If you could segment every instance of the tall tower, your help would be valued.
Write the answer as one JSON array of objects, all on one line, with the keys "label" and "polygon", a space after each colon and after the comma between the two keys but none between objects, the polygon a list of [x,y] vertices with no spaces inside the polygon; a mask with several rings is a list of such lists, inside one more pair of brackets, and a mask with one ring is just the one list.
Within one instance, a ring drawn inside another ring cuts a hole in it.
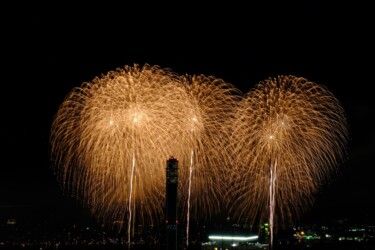
[{"label": "tall tower", "polygon": [[168,250],[177,250],[177,232],[178,232],[177,228],[178,224],[177,217],[177,198],[178,176],[178,160],[172,156],[167,160],[166,167],[166,230],[167,240],[166,244]]}]

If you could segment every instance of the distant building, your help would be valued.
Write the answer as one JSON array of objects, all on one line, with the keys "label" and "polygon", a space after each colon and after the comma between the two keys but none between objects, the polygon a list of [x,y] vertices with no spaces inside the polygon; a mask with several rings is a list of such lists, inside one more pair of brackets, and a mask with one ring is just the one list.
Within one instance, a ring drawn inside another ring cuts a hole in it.
[{"label": "distant building", "polygon": [[17,224],[17,223],[16,219],[8,219],[6,223],[8,225],[13,225]]},{"label": "distant building", "polygon": [[202,250],[213,250],[238,249],[244,250],[263,249],[268,249],[268,244],[263,244],[258,242],[258,235],[224,235],[214,234],[216,235],[211,235],[207,238],[209,238],[209,242],[202,243]]}]

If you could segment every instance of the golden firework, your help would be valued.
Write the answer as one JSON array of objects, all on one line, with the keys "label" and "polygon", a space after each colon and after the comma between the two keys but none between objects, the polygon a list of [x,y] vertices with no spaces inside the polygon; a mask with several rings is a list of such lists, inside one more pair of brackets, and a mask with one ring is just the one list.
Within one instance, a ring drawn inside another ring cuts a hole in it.
[{"label": "golden firework", "polygon": [[180,164],[179,193],[180,218],[187,221],[188,228],[190,216],[198,219],[207,218],[220,210],[226,188],[224,178],[230,164],[230,156],[227,151],[229,143],[229,126],[233,112],[241,94],[234,86],[212,76],[178,76],[169,70],[154,66],[145,65],[141,68],[136,65],[112,71],[72,90],[61,105],[53,121],[51,132],[52,155],[64,187],[84,202],[96,216],[109,223],[120,220],[127,221],[129,247],[131,222],[136,219],[138,223],[158,223],[164,215],[165,193],[165,161],[171,154],[179,159]]},{"label": "golden firework", "polygon": [[327,88],[300,77],[290,75],[270,78],[258,84],[245,96],[236,112],[233,128],[232,142],[234,159],[232,184],[233,184],[230,195],[234,201],[231,208],[232,212],[239,218],[248,223],[253,223],[257,220],[267,221],[274,212],[276,218],[275,222],[290,222],[302,215],[311,204],[320,184],[327,179],[346,153],[345,147],[348,137],[347,124],[344,111],[339,102]]},{"label": "golden firework", "polygon": [[193,108],[184,88],[178,83],[177,76],[169,70],[158,67],[146,65],[142,67],[136,66],[115,70],[75,89],[65,98],[54,119],[51,133],[52,153],[60,177],[65,188],[72,192],[76,192],[78,198],[83,200],[91,209],[93,213],[107,222],[111,223],[118,220],[131,220],[133,211],[139,223],[149,223],[158,222],[164,213],[165,171],[165,161],[171,155],[177,156],[182,155],[185,149],[190,147],[190,142],[183,139],[190,137],[190,119]]},{"label": "golden firework", "polygon": [[[189,190],[189,180],[191,180],[191,215],[196,218],[202,218],[215,214],[221,206],[226,182],[224,174],[230,164],[231,157],[226,149],[229,143],[229,133],[228,128],[236,106],[241,95],[240,91],[232,85],[212,76],[196,75],[191,76],[187,75],[181,77],[181,81],[189,95],[190,101],[195,108],[193,115],[190,117],[191,123],[191,132],[190,137],[185,141],[189,141],[189,146],[185,150],[184,156],[180,158],[182,164],[180,185],[181,195],[181,206],[187,206],[187,194],[186,190]],[[190,179],[190,170],[192,170],[192,174]]]},{"label": "golden firework", "polygon": [[191,132],[189,138],[185,138],[190,144],[185,150],[184,156],[180,157],[181,166],[180,170],[181,176],[179,185],[180,189],[179,203],[182,210],[181,214],[186,215],[187,223],[187,244],[189,244],[189,221],[190,217],[197,219],[209,218],[213,215],[219,213],[223,204],[224,195],[227,185],[225,175],[231,159],[227,149],[229,142],[229,135],[228,126],[234,113],[235,108],[241,95],[240,91],[232,85],[212,76],[196,75],[191,76],[187,75],[180,78],[181,82],[185,88],[189,96],[190,102],[194,108],[194,113],[189,117]]}]

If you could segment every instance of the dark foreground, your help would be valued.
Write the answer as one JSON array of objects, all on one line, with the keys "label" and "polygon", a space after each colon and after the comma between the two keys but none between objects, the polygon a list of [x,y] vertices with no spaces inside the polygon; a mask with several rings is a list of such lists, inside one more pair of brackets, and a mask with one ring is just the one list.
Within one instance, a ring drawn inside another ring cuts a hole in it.
[{"label": "dark foreground", "polygon": [[[19,250],[89,250],[119,250],[128,249],[128,245],[81,245],[74,245],[54,244],[54,245],[46,243],[41,244],[37,243],[30,243],[26,244],[24,243],[20,244],[14,243],[6,243],[2,242],[0,245],[0,249]],[[318,242],[316,243],[307,244],[305,243],[301,244],[289,245],[275,245],[272,250],[343,250],[375,250],[375,242],[360,243],[356,242]],[[258,249],[269,250],[269,247],[265,247],[259,248],[242,246],[232,247],[222,247],[224,248],[216,247],[208,248],[204,246],[197,245],[189,248],[183,247],[179,247],[178,250],[204,250],[208,249],[227,250],[232,250],[236,249],[241,250],[245,250],[249,249],[253,250]],[[133,250],[146,250],[157,249],[159,250],[166,249],[166,246],[143,244],[136,245],[132,245],[130,249]]]}]

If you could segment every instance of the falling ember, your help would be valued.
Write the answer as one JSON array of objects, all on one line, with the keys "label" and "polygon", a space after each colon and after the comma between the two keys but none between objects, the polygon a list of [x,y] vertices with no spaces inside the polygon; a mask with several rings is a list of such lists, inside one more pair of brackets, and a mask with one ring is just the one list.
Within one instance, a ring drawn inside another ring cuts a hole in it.
[{"label": "falling ember", "polygon": [[191,159],[189,173],[189,183],[188,190],[187,207],[187,218],[186,235],[186,244],[188,247],[189,243],[189,237],[190,219],[190,210],[191,192],[191,184],[192,180],[193,164],[194,154],[194,150],[192,150],[191,153]]},{"label": "falling ember", "polygon": [[269,193],[270,201],[269,206],[270,212],[269,216],[270,234],[270,248],[272,249],[273,240],[274,224],[274,220],[275,202],[275,198],[276,178],[277,162],[275,159],[275,162],[272,167],[271,165],[270,174],[270,180]]},{"label": "falling ember", "polygon": [[134,173],[135,165],[135,152],[133,152],[133,155],[131,167],[130,187],[129,196],[129,205],[128,209],[129,213],[128,220],[128,247],[130,248],[131,241],[130,238],[131,227],[132,217],[132,204],[133,186]]},{"label": "falling ember", "polygon": [[282,222],[291,222],[300,216],[313,202],[312,197],[317,191],[319,184],[327,180],[346,153],[345,147],[348,139],[347,125],[344,111],[339,102],[327,88],[300,77],[290,76],[280,76],[276,78],[270,78],[260,83],[246,95],[236,112],[231,140],[234,160],[232,180],[233,188],[230,195],[234,200],[231,211],[240,219],[252,224],[256,220],[265,221],[269,219],[273,227],[281,226]]}]

